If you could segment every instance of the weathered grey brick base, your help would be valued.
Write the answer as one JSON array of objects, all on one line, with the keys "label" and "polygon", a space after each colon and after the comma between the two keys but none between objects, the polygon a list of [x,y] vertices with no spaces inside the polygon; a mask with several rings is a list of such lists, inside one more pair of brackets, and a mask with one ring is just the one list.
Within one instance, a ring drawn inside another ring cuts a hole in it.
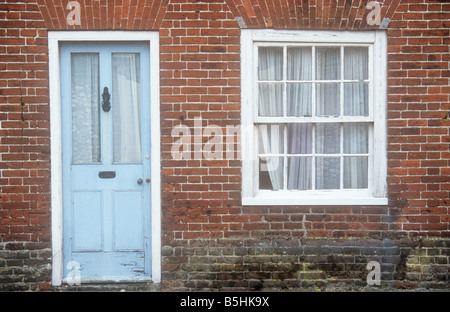
[{"label": "weathered grey brick base", "polygon": [[50,244],[44,243],[16,242],[0,243],[0,291],[17,291],[40,290],[46,290],[50,289],[51,271],[51,248]]},{"label": "weathered grey brick base", "polygon": [[[179,240],[176,245],[163,247],[163,288],[183,290],[197,289],[246,290],[281,289],[299,290],[362,289],[366,288],[379,289],[415,289],[419,288],[432,289],[449,289],[449,250],[450,240],[440,239],[418,239],[385,240],[370,239],[303,239],[281,240]],[[378,261],[381,266],[381,286],[369,286],[366,281],[369,271],[366,267],[370,261]]]},{"label": "weathered grey brick base", "polygon": [[[255,290],[385,290],[412,289],[434,289],[449,290],[450,239],[413,239],[292,239],[288,240],[266,239],[245,240],[233,239],[207,240],[174,240],[172,246],[164,246],[162,251],[163,261],[162,284],[150,287],[146,285],[84,285],[72,288],[51,288],[51,250],[49,245],[44,243],[24,243],[20,242],[0,244],[0,291],[55,290],[110,290],[114,291],[125,289],[148,291],[157,290],[236,290],[248,291]],[[367,276],[369,271],[366,267],[369,261],[378,261],[381,266],[381,286],[367,286]]]}]

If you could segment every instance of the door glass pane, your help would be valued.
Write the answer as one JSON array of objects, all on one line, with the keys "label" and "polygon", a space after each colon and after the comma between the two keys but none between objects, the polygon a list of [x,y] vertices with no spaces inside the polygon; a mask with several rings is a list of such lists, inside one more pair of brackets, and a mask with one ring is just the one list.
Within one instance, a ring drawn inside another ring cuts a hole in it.
[{"label": "door glass pane", "polygon": [[140,55],[137,53],[112,53],[112,87],[113,131],[113,154],[115,163],[141,163],[141,144],[140,121],[140,94]]},{"label": "door glass pane", "polygon": [[73,164],[82,164],[100,162],[101,152],[100,144],[99,99],[99,55],[96,53],[71,53],[71,90],[72,112],[72,160]]}]

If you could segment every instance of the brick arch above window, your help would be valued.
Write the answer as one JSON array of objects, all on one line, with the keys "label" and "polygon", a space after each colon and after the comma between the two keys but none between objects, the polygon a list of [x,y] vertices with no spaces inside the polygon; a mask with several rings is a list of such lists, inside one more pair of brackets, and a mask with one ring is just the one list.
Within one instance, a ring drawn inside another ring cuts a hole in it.
[{"label": "brick arch above window", "polygon": [[[391,19],[400,3],[400,0],[330,0],[326,1],[306,0],[207,0],[194,2],[195,4],[226,3],[242,29],[247,28],[259,29],[263,28],[284,29],[372,30],[380,28],[380,24],[368,25],[368,14],[375,13],[373,7],[369,3],[377,2],[380,15],[378,20]],[[100,0],[96,1],[90,0],[71,1],[37,0],[39,8],[47,29],[52,30],[67,30],[71,29],[86,30],[158,30],[170,5],[179,7],[182,2],[169,0]],[[80,6],[80,23],[72,25],[66,21],[71,11],[69,2],[77,2]],[[185,0],[187,4],[193,1]]]},{"label": "brick arch above window", "polygon": [[[326,1],[306,0],[225,0],[233,13],[239,22],[241,28],[246,28],[259,29],[263,28],[284,29],[315,29],[344,30],[372,30],[380,28],[380,24],[369,25],[367,22],[369,14],[374,10],[371,2],[377,2],[377,10],[379,9],[380,16],[379,17],[381,22],[384,18],[391,19],[400,3],[400,0],[330,0]],[[371,14],[368,19],[373,19]]]},{"label": "brick arch above window", "polygon": [[[116,1],[108,0],[101,0],[97,1],[89,0],[80,0],[76,1],[64,0],[60,1],[50,0],[37,0],[41,14],[45,22],[46,26],[49,30],[72,30],[70,29],[82,30],[157,30],[164,16],[170,0],[137,0],[133,1],[127,0]],[[68,5],[71,2],[80,4],[79,23],[72,24],[67,22],[68,16],[76,7]]]}]

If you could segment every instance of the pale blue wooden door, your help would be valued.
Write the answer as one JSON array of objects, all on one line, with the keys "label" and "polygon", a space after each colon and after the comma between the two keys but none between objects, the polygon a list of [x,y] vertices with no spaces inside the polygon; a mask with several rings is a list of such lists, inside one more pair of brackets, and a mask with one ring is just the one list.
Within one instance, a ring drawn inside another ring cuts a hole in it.
[{"label": "pale blue wooden door", "polygon": [[63,160],[63,215],[64,275],[66,279],[79,266],[81,270],[79,274],[82,282],[102,280],[120,281],[151,280],[150,197],[150,99],[149,46],[143,43],[67,43],[60,46],[61,65],[62,132]]}]

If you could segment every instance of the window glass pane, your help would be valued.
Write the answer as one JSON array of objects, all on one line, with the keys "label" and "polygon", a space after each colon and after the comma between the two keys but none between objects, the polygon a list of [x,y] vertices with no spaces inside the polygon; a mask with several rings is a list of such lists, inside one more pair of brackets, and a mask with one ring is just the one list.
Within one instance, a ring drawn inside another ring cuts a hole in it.
[{"label": "window glass pane", "polygon": [[340,157],[316,157],[316,189],[340,189]]},{"label": "window glass pane", "polygon": [[74,164],[100,162],[101,154],[100,136],[99,93],[99,57],[97,53],[71,53],[71,89],[72,111],[72,160]]},{"label": "window glass pane", "polygon": [[288,174],[288,187],[287,185],[288,190],[308,190],[312,188],[312,157],[288,157],[288,166],[287,170]]},{"label": "window glass pane", "polygon": [[283,174],[284,170],[283,163],[283,157],[261,157],[259,164],[259,185],[260,189],[273,190],[278,190],[283,189]]},{"label": "window glass pane", "polygon": [[325,123],[321,124],[316,124],[316,153],[323,154],[335,154],[340,153],[340,125],[337,123]]},{"label": "window glass pane", "polygon": [[288,48],[287,53],[287,70],[288,80],[312,80],[312,47],[296,47],[294,48]]},{"label": "window glass pane", "polygon": [[340,116],[340,87],[339,83],[320,83],[316,85],[316,112],[317,116]]},{"label": "window glass pane", "polygon": [[344,126],[344,153],[351,154],[363,154],[368,153],[368,124],[362,123],[345,123]]},{"label": "window glass pane", "polygon": [[340,68],[340,47],[317,47],[316,50],[316,79],[321,80],[336,80],[340,79],[341,75]]},{"label": "window glass pane", "polygon": [[112,53],[112,93],[114,152],[114,163],[141,163],[141,153],[140,112],[140,98],[141,94],[140,89],[140,55],[137,53]]},{"label": "window glass pane", "polygon": [[277,125],[279,124],[271,125],[259,125],[259,154],[284,154],[284,144],[283,125]]},{"label": "window glass pane", "polygon": [[258,68],[258,77],[260,81],[278,81],[282,80],[283,74],[283,48],[273,47],[259,47]]},{"label": "window glass pane", "polygon": [[287,115],[290,116],[300,117],[305,116],[312,116],[312,83],[299,83],[297,84],[287,84]]},{"label": "window glass pane", "polygon": [[312,124],[288,124],[287,142],[287,146],[288,154],[312,154]]},{"label": "window glass pane", "polygon": [[258,99],[259,105],[259,116],[264,117],[278,117],[283,116],[283,85],[279,83],[260,83],[259,86],[259,95]]},{"label": "window glass pane", "polygon": [[344,47],[344,79],[351,80],[368,80],[368,48],[364,47]]},{"label": "window glass pane", "polygon": [[344,83],[344,115],[349,116],[368,116],[369,112],[368,105],[368,83]]},{"label": "window glass pane", "polygon": [[344,157],[344,188],[349,189],[359,189],[368,187],[368,157]]}]

